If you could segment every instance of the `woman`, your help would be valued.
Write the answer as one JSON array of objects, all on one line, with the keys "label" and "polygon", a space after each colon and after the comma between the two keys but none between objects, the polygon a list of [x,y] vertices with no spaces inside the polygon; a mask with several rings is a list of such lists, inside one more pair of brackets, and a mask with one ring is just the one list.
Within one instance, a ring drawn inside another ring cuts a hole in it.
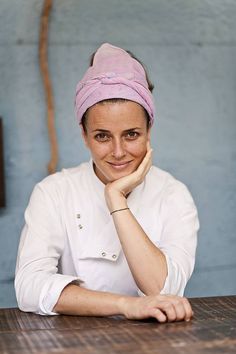
[{"label": "woman", "polygon": [[154,107],[150,84],[143,66],[127,52],[120,48],[104,43],[94,55],[91,65],[77,87],[75,107],[83,138],[91,154],[91,161],[71,169],[67,169],[46,178],[35,187],[25,214],[26,221],[20,241],[16,271],[15,287],[19,307],[24,311],[31,311],[41,314],[63,314],[103,316],[121,314],[130,319],[156,318],[159,322],[185,320],[191,320],[192,310],[188,300],[182,297],[187,282],[191,275],[194,266],[198,220],[196,208],[187,188],[168,173],[153,166],[151,160],[150,133],[154,118]]}]

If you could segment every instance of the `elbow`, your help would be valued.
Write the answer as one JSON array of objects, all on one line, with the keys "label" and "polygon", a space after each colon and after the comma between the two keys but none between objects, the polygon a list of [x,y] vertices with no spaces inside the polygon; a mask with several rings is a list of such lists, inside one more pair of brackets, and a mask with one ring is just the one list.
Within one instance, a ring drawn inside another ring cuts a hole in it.
[{"label": "elbow", "polygon": [[165,257],[163,257],[163,262],[161,268],[160,266],[161,271],[160,272],[156,272],[156,274],[153,274],[149,280],[149,282],[145,283],[145,286],[140,284],[140,288],[143,293],[148,296],[151,295],[157,295],[161,294],[162,290],[165,286],[168,276],[168,270],[167,263]]},{"label": "elbow", "polygon": [[153,296],[160,295],[161,292],[163,288],[165,283],[165,278],[161,283],[160,280],[154,281],[153,281],[147,286],[145,288],[142,286],[139,287],[140,291],[139,289],[140,294],[148,296]]},{"label": "elbow", "polygon": [[33,293],[31,285],[32,281],[22,280],[21,280],[19,276],[16,276],[14,285],[15,287],[15,293],[18,307],[21,311],[38,313],[38,302]]},{"label": "elbow", "polygon": [[147,296],[152,295],[158,295],[160,294],[162,289],[163,289],[164,283],[163,284],[159,282],[157,282],[153,284],[152,285],[149,289],[147,289],[145,293]]},{"label": "elbow", "polygon": [[27,299],[25,297],[25,293],[24,289],[23,284],[21,284],[17,278],[16,276],[14,285],[15,289],[15,293],[18,307],[21,311],[28,312]]}]

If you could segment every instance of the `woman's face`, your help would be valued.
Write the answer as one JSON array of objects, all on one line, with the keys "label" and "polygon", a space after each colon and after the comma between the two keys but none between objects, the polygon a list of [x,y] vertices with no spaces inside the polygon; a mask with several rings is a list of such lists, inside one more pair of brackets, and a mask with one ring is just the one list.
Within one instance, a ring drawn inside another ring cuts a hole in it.
[{"label": "woman's face", "polygon": [[95,165],[95,172],[99,179],[105,184],[130,174],[135,171],[141,162],[145,155],[147,150],[147,143],[150,138],[150,127],[148,130],[145,111],[140,104],[130,101],[108,102],[99,103],[89,108],[86,117],[86,132],[82,129],[84,140],[91,153],[93,161]]}]

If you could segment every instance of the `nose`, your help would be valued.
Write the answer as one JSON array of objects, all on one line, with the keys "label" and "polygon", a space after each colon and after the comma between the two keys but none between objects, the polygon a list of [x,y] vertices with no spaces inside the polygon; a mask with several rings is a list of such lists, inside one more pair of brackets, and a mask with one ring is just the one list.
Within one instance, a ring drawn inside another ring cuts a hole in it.
[{"label": "nose", "polygon": [[126,154],[124,143],[122,140],[123,139],[114,139],[112,149],[112,156],[117,159],[122,159]]}]

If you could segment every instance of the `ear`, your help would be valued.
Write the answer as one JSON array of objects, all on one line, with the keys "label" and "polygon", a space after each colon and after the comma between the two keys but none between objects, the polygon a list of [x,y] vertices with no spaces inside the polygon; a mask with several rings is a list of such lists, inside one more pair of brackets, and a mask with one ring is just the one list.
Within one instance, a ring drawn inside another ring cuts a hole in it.
[{"label": "ear", "polygon": [[85,145],[86,145],[87,148],[88,146],[88,140],[86,131],[84,129],[82,124],[80,123],[81,134]]}]

